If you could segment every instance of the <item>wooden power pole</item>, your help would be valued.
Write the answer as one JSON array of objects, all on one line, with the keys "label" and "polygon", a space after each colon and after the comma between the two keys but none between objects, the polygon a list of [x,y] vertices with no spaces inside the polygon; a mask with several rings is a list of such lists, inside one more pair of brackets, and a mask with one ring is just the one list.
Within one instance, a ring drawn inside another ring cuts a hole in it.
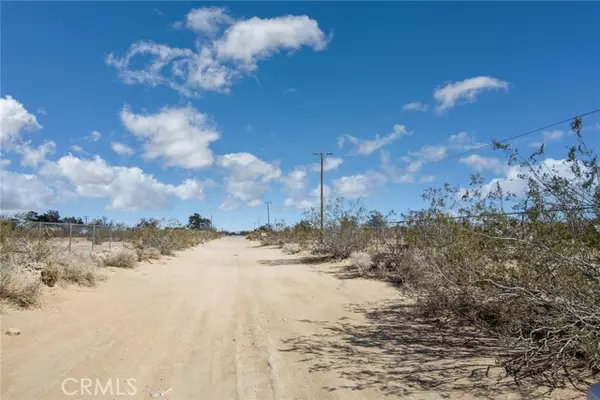
[{"label": "wooden power pole", "polygon": [[269,206],[273,203],[270,201],[266,201],[268,202],[265,202],[267,209],[267,225],[269,228],[271,227],[270,222],[270,211]]},{"label": "wooden power pole", "polygon": [[327,156],[333,155],[333,153],[325,153],[321,152],[319,153],[313,153],[313,155],[320,156],[320,221],[321,233],[324,229],[324,157]]}]

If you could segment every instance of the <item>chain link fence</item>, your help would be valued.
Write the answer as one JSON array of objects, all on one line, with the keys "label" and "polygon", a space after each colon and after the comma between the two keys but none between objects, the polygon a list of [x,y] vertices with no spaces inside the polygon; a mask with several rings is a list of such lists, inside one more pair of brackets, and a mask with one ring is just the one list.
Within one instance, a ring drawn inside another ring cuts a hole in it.
[{"label": "chain link fence", "polygon": [[81,253],[98,252],[105,250],[110,250],[124,247],[128,232],[134,231],[138,228],[116,227],[99,225],[67,223],[41,222],[25,221],[5,220],[2,222],[12,225],[12,230],[16,231],[31,238],[33,240],[50,240],[55,246],[63,248],[69,252]]}]

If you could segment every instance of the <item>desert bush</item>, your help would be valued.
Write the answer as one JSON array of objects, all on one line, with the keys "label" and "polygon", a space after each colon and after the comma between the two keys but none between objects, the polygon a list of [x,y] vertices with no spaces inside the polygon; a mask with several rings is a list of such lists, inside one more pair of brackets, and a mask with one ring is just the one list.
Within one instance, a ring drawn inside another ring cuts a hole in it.
[{"label": "desert bush", "polygon": [[[509,353],[500,363],[517,379],[542,376],[546,384],[560,386],[567,380],[575,384],[600,374],[600,256],[598,248],[600,241],[600,190],[596,155],[587,148],[581,137],[581,120],[575,120],[572,127],[578,138],[578,144],[571,148],[565,163],[558,169],[538,159],[544,148],[525,159],[506,145],[496,145],[508,153],[511,165],[518,167],[527,189],[524,195],[509,194],[498,184],[494,189],[484,185],[481,176],[474,176],[468,189],[446,187],[441,190],[429,190],[423,197],[431,203],[428,209],[410,214],[403,234],[407,249],[416,252],[421,261],[420,306],[427,314],[445,314],[467,319],[504,339]],[[510,214],[504,209],[511,206]]]},{"label": "desert bush", "polygon": [[119,249],[119,250],[107,252],[101,256],[104,266],[108,267],[125,268],[134,268],[137,260],[138,256],[135,252],[128,249]]},{"label": "desert bush", "polygon": [[0,299],[7,301],[20,307],[26,308],[38,305],[42,294],[41,282],[36,275],[16,264],[10,263],[2,263],[0,270]]},{"label": "desert bush", "polygon": [[48,264],[42,269],[41,274],[41,280],[46,286],[53,287],[60,280],[61,276],[61,268],[56,264]]},{"label": "desert bush", "polygon": [[[369,245],[364,225],[366,218],[365,210],[360,202],[350,203],[347,208],[343,198],[339,198],[328,202],[325,207],[325,219],[323,231],[318,230],[314,230],[314,234],[318,236],[315,241],[313,251],[317,253],[328,254],[339,259],[344,259],[349,257],[352,253],[365,250]],[[319,226],[320,216],[318,210],[313,209],[306,215],[312,226]]]},{"label": "desert bush", "polygon": [[301,250],[301,248],[299,244],[295,243],[285,243],[282,248],[282,250],[284,253],[291,254],[296,254],[300,252]]},{"label": "desert bush", "polygon": [[350,260],[353,266],[354,266],[358,269],[360,273],[364,273],[368,270],[372,268],[374,264],[370,254],[363,252],[352,252],[350,255]]},{"label": "desert bush", "polygon": [[96,262],[91,258],[76,254],[61,252],[56,252],[46,261],[47,267],[52,273],[57,275],[58,282],[81,285],[81,286],[94,287],[98,279]]},{"label": "desert bush", "polygon": [[129,232],[127,240],[133,244],[134,248],[143,250],[149,248],[153,248],[159,251],[161,255],[172,255],[174,252],[198,245],[210,240],[217,239],[220,235],[218,232],[210,230],[199,231],[183,228],[161,228],[154,226],[148,225]]}]

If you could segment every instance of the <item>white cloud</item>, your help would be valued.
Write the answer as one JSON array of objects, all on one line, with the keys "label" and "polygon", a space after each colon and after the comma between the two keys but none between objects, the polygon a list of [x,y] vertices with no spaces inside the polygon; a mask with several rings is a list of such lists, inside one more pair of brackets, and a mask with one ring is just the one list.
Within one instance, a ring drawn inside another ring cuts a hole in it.
[{"label": "white cloud", "polygon": [[22,145],[18,145],[15,150],[22,155],[21,165],[31,167],[37,167],[40,163],[45,162],[48,155],[55,153],[56,149],[56,145],[54,141],[46,141],[37,148],[31,147],[29,142]]},{"label": "white cloud", "polygon": [[225,188],[228,193],[250,206],[254,206],[261,201],[264,193],[270,189],[270,181],[279,180],[282,174],[280,168],[274,165],[266,162],[249,153],[230,153],[218,157],[217,164],[229,174],[225,179]]},{"label": "white cloud", "polygon": [[317,22],[305,15],[301,16],[288,16],[269,18],[264,19],[256,17],[246,20],[238,21],[228,28],[222,38],[215,42],[215,48],[220,59],[228,59],[243,62],[247,68],[254,70],[257,60],[264,59],[283,50],[297,50],[304,46],[312,47],[316,51],[324,50],[327,45],[327,39],[319,27]]},{"label": "white cloud", "polygon": [[434,94],[434,98],[438,104],[436,109],[439,113],[450,109],[458,103],[465,102],[474,102],[479,94],[484,91],[497,90],[507,91],[509,84],[506,82],[492,77],[484,76],[469,78],[462,81],[453,82],[449,83],[442,87],[435,89]]},{"label": "white cloud", "polygon": [[221,26],[231,24],[234,19],[230,16],[225,8],[217,7],[201,7],[203,8],[193,9],[186,15],[185,26],[189,29],[197,33],[208,34],[213,34],[219,31]]},{"label": "white cloud", "polygon": [[43,107],[39,107],[37,111],[39,115],[44,115],[44,116],[48,114],[46,109]]},{"label": "white cloud", "polygon": [[419,151],[408,153],[412,156],[417,158],[421,161],[426,162],[432,162],[437,161],[445,157],[447,153],[448,147],[442,144],[443,145],[425,145]]},{"label": "white cloud", "polygon": [[346,138],[343,136],[341,136],[337,138],[337,147],[341,149],[344,146]]},{"label": "white cloud", "polygon": [[416,111],[425,112],[428,110],[429,106],[420,102],[412,102],[405,104],[402,108],[402,110],[407,111]]},{"label": "white cloud", "polygon": [[296,93],[298,91],[294,88],[287,88],[285,89],[284,89],[283,93],[284,95]]},{"label": "white cloud", "polygon": [[92,142],[98,142],[101,138],[102,136],[100,132],[95,130],[90,133],[90,135],[86,139]]},{"label": "white cloud", "polygon": [[368,172],[364,174],[359,174],[350,176],[346,176],[333,180],[332,184],[333,186],[333,192],[337,195],[347,198],[355,198],[364,197],[370,195],[375,188],[386,181],[385,176],[377,172]]},{"label": "white cloud", "polygon": [[45,210],[51,204],[54,197],[52,189],[46,185],[46,183],[35,175],[23,174],[0,170],[0,209],[4,212],[13,212],[35,210]]},{"label": "white cloud", "polygon": [[420,176],[419,183],[429,183],[435,180],[435,176],[431,175],[425,175],[421,177]]},{"label": "white cloud", "polygon": [[0,97],[0,147],[5,147],[12,146],[16,140],[20,139],[20,136],[23,131],[39,131],[42,127],[33,114],[29,113],[21,103],[9,96]]},{"label": "white cloud", "polygon": [[145,140],[144,145],[144,157],[151,160],[162,158],[166,166],[176,166],[191,169],[204,168],[210,166],[213,162],[213,154],[209,147],[210,143],[219,139],[220,134],[211,124],[207,115],[200,112],[190,106],[179,108],[164,108],[156,114],[136,114],[131,112],[128,106],[124,106],[120,114],[121,120],[128,131],[134,135]]},{"label": "white cloud", "polygon": [[[499,184],[503,191],[520,196],[525,195],[527,190],[527,182],[520,176],[531,176],[531,171],[526,167],[522,167],[518,166],[508,166],[504,171],[504,176],[500,178],[494,178],[482,187],[482,194],[485,195],[496,189]],[[572,164],[564,159],[559,159],[547,158],[540,163],[541,173],[547,172],[557,176],[571,180],[576,179],[571,169]]]},{"label": "white cloud", "polygon": [[451,135],[446,142],[446,143],[450,149],[462,151],[477,149],[487,145],[487,144],[475,141],[474,137],[467,132],[462,131],[456,134]]},{"label": "white cloud", "polygon": [[[316,185],[309,193],[301,193],[303,194],[295,193],[289,197],[284,200],[284,207],[292,207],[300,209],[307,209],[319,206],[320,202],[320,185]],[[328,185],[323,185],[324,198],[327,199],[331,195],[332,191]]]},{"label": "white cloud", "polygon": [[5,159],[0,159],[0,168],[3,168],[11,164],[11,160]]},{"label": "white cloud", "polygon": [[543,140],[546,141],[557,141],[562,139],[570,134],[570,132],[563,131],[559,130],[554,130],[552,131],[546,131],[542,132]]},{"label": "white cloud", "polygon": [[74,145],[70,146],[71,151],[79,153],[85,153],[85,151],[81,146],[77,145]]},{"label": "white cloud", "polygon": [[307,199],[300,199],[286,198],[284,201],[284,206],[287,207],[293,207],[301,209],[308,209],[315,206],[316,204],[315,202]]},{"label": "white cloud", "polygon": [[374,139],[368,140],[360,139],[350,135],[346,135],[346,137],[349,141],[355,145],[355,149],[358,154],[368,155],[381,148],[392,143],[404,135],[409,135],[410,133],[406,131],[405,126],[397,124],[393,126],[393,131],[389,134],[385,136],[381,137],[378,134]]},{"label": "white cloud", "polygon": [[128,211],[151,210],[163,209],[168,206],[172,197],[177,197],[183,200],[203,200],[203,191],[207,183],[192,179],[186,179],[180,185],[167,184],[160,182],[151,175],[143,172],[140,168],[134,167],[112,166],[99,156],[95,156],[91,159],[78,158],[71,155],[61,157],[58,161],[46,164],[41,173],[46,177],[56,179],[64,178],[72,185],[79,196],[93,198],[105,198],[109,200],[108,209]]},{"label": "white cloud", "polygon": [[223,211],[231,211],[236,209],[240,206],[239,205],[235,200],[235,199],[230,196],[229,196],[224,200],[222,201],[218,208]]},{"label": "white cloud", "polygon": [[[327,156],[329,157],[324,157],[324,163],[323,167],[324,171],[336,170],[340,166],[343,164],[343,159],[338,157],[331,157]],[[311,165],[311,170],[315,172],[320,172],[320,163],[315,163]]]},{"label": "white cloud", "polygon": [[[262,19],[255,17],[243,20],[234,20],[224,9],[216,7],[206,7],[193,10],[187,14],[185,26],[202,35],[197,41],[195,50],[184,48],[175,48],[149,41],[141,41],[133,43],[122,58],[111,53],[106,58],[107,64],[116,68],[122,81],[127,84],[143,84],[151,86],[166,85],[186,96],[197,96],[203,91],[229,92],[231,87],[239,78],[252,72],[257,66],[257,62],[280,52],[297,50],[303,47],[311,47],[317,51],[323,50],[329,42],[316,21],[306,16],[286,16]],[[138,63],[133,60],[141,58],[150,59],[141,69],[136,69],[132,66]],[[225,25],[230,25],[222,35],[218,36],[220,28]],[[185,23],[179,22],[175,26],[182,27]]]},{"label": "white cloud", "polygon": [[475,169],[480,171],[489,170],[493,171],[497,173],[502,173],[508,169],[508,164],[495,157],[487,157],[476,154],[472,154],[466,157],[460,158],[459,162],[467,165]]},{"label": "white cloud", "polygon": [[289,190],[301,190],[305,188],[307,183],[307,173],[305,168],[297,167],[285,177],[283,181],[284,183],[284,187]]},{"label": "white cloud", "polygon": [[112,142],[111,145],[111,149],[117,154],[126,156],[133,155],[135,152],[132,148],[122,143],[118,142]]}]

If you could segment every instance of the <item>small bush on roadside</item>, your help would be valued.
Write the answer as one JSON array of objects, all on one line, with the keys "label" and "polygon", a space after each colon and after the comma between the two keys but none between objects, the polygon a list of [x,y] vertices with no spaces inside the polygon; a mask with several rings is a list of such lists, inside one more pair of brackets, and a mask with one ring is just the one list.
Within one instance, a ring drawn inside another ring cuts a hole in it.
[{"label": "small bush on roadside", "polygon": [[0,269],[0,299],[7,301],[20,307],[26,308],[39,305],[42,292],[41,282],[35,275],[19,266],[11,263],[3,263]]},{"label": "small bush on roadside", "polygon": [[357,268],[361,274],[365,272],[373,267],[373,261],[370,254],[363,252],[352,252],[350,255],[350,260],[353,266]]},{"label": "small bush on roadside", "polygon": [[61,276],[61,268],[56,264],[48,264],[42,269],[41,274],[41,280],[45,285],[50,287],[54,287],[56,283],[60,280]]},{"label": "small bush on roadside", "polygon": [[301,250],[301,248],[299,244],[295,243],[287,243],[283,245],[282,250],[284,253],[289,254],[295,254],[300,252]]},{"label": "small bush on roadside", "polygon": [[118,249],[120,250],[112,251],[106,253],[102,256],[103,262],[105,267],[128,268],[134,268],[138,258],[138,255],[133,251],[126,249]]}]

